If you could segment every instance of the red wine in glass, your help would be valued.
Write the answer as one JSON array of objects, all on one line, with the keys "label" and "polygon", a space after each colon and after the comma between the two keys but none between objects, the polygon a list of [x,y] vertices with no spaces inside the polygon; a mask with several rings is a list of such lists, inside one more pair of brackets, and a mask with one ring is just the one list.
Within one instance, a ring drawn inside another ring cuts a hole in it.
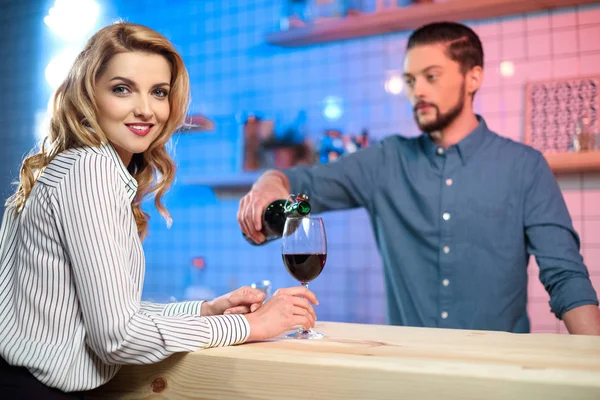
[{"label": "red wine in glass", "polygon": [[320,275],[324,267],[326,260],[326,254],[283,254],[284,263],[289,273],[297,280],[303,284],[310,282]]},{"label": "red wine in glass", "polygon": [[[321,218],[312,218],[308,216],[302,217],[290,217],[286,221],[282,238],[282,256],[283,262],[291,276],[298,280],[301,284],[307,288],[309,283],[320,275],[326,263],[327,248],[325,228]],[[298,331],[289,335],[290,338],[303,339],[319,339],[325,336],[324,334],[300,327]]]}]

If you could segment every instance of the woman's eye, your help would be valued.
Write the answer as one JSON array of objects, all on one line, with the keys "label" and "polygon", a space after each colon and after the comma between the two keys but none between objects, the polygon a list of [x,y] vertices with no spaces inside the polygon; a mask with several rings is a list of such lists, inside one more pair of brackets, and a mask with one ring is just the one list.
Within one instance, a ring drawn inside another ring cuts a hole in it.
[{"label": "woman's eye", "polygon": [[113,88],[113,93],[120,95],[123,95],[129,93],[129,89],[124,86],[117,86]]},{"label": "woman's eye", "polygon": [[167,90],[163,89],[157,89],[154,91],[154,95],[162,98],[167,97],[168,93]]}]

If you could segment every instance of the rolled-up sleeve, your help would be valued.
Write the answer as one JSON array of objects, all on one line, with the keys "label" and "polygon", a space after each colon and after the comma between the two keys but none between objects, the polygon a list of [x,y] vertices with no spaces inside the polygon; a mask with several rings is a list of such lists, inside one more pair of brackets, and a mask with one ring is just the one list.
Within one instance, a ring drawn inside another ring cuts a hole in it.
[{"label": "rolled-up sleeve", "polygon": [[377,190],[378,172],[382,165],[383,149],[383,143],[379,143],[370,147],[362,149],[347,156],[343,156],[332,162],[308,167],[300,166],[280,171],[288,177],[292,193],[304,193],[309,196],[312,209],[316,213],[334,210],[347,209],[370,206],[373,194]]},{"label": "rolled-up sleeve", "polygon": [[534,256],[539,266],[539,277],[550,296],[550,304],[552,312],[561,320],[565,312],[577,307],[590,304],[598,306],[598,298],[589,278],[589,274],[580,252],[580,239],[573,227],[571,218],[558,185],[545,158],[539,153],[533,169],[532,179],[527,186],[525,197],[525,208],[524,221],[528,253]]}]

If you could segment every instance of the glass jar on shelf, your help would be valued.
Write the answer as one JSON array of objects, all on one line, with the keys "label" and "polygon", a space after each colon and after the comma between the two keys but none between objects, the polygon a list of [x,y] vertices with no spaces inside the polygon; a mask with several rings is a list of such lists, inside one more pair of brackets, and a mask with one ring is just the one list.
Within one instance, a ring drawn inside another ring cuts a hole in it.
[{"label": "glass jar on shelf", "polygon": [[280,19],[280,30],[287,30],[296,27],[302,27],[309,23],[311,19],[311,0],[282,0],[282,9]]},{"label": "glass jar on shelf", "polygon": [[575,125],[575,132],[572,145],[574,151],[579,152],[592,151],[596,149],[596,133],[590,121],[590,117],[585,112],[578,120]]},{"label": "glass jar on shelf", "polygon": [[310,0],[310,12],[312,17],[311,22],[314,23],[320,23],[327,22],[331,20],[335,20],[343,18],[346,16],[346,0]]}]

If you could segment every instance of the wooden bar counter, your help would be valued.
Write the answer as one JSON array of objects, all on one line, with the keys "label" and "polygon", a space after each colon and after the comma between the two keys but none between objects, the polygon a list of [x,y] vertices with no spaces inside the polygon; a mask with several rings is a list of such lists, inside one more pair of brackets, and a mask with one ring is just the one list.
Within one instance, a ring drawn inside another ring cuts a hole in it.
[{"label": "wooden bar counter", "polygon": [[302,341],[283,338],[231,347],[210,349],[174,356],[158,364],[142,366],[125,366],[113,380],[89,398],[130,399],[275,399],[279,400],[296,399],[317,400],[357,399],[366,400],[389,399],[458,399],[462,400],[505,399],[549,400],[554,399],[600,399],[600,337],[551,334],[516,334],[497,332],[433,329],[318,322],[316,329],[328,336],[318,341]]}]

